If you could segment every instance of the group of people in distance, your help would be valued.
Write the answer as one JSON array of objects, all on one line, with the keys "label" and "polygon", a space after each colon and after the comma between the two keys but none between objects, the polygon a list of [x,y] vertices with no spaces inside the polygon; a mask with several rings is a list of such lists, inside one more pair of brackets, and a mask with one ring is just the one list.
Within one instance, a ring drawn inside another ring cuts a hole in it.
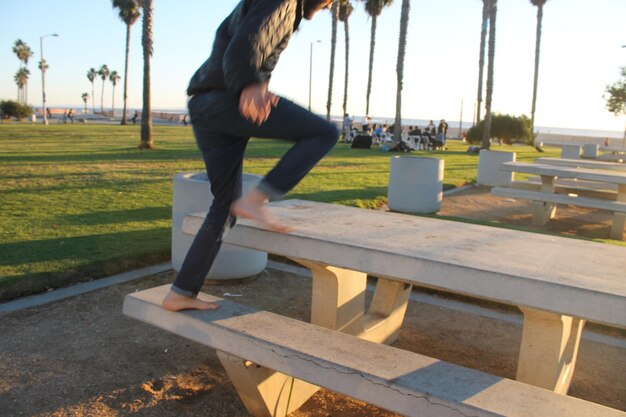
[{"label": "group of people in distance", "polygon": [[[445,149],[448,129],[448,123],[442,118],[437,127],[431,119],[427,127],[422,128],[418,126],[411,126],[402,130],[404,131],[403,137],[408,134],[410,140],[416,137],[422,138],[420,142],[425,150],[432,149]],[[377,144],[381,144],[394,133],[394,125],[389,126],[385,124],[372,124],[370,119],[367,115],[360,131],[356,130],[353,124],[353,119],[346,113],[343,120],[343,141],[349,144],[357,134],[364,134],[372,137],[372,143]]]},{"label": "group of people in distance", "polygon": [[429,125],[423,129],[418,126],[411,126],[408,133],[410,137],[421,137],[421,143],[424,147],[424,149],[446,149],[446,144],[448,125],[444,119],[441,119],[439,124],[436,128],[432,120],[430,120]]}]

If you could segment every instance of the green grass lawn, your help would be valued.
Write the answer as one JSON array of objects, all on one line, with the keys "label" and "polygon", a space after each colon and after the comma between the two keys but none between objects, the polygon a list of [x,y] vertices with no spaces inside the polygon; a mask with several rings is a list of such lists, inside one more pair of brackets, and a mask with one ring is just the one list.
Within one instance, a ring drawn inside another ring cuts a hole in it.
[{"label": "green grass lawn", "polygon": [[[170,242],[172,177],[177,173],[199,171],[204,169],[190,129],[179,126],[154,126],[155,151],[138,151],[139,126],[89,125],[60,125],[0,124],[0,296],[0,301],[90,279],[107,276],[127,270],[169,260]],[[365,207],[379,206],[386,198],[390,156],[396,155],[375,150],[353,150],[341,142],[288,197]],[[477,174],[477,156],[466,154],[467,144],[450,141],[448,151],[413,152],[412,155],[424,154],[445,159],[445,187],[449,188],[473,182]],[[249,144],[244,165],[246,173],[265,174],[290,144],[271,140],[252,140]],[[518,160],[533,160],[540,155],[531,147],[515,146]],[[556,149],[540,156],[556,156]]]}]

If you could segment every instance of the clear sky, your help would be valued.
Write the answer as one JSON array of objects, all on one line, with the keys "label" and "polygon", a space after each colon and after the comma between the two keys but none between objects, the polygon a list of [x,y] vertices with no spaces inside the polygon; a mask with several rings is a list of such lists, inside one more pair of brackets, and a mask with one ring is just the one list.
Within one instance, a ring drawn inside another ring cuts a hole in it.
[{"label": "clear sky", "polygon": [[[626,62],[626,0],[549,0],[544,7],[543,29],[536,125],[543,126],[623,131],[626,118],[616,117],[605,109],[604,88],[619,79],[619,68]],[[44,38],[44,56],[51,67],[46,74],[47,103],[52,106],[82,106],[81,94],[92,90],[85,73],[91,67],[98,69],[103,63],[123,76],[125,27],[108,0],[67,0],[60,2],[45,0],[0,0],[0,99],[16,99],[17,89],[13,77],[20,65],[12,50],[13,42],[20,37],[36,54],[29,63],[31,74],[28,95],[29,104],[41,106],[41,75],[36,66],[40,58],[39,37],[53,32],[61,36]],[[403,98],[403,118],[458,120],[464,101],[463,120],[471,121],[476,97],[482,0],[412,0],[411,4]],[[154,54],[152,64],[153,108],[184,108],[186,103],[185,88],[195,69],[208,57],[216,28],[239,0],[154,0]],[[500,0],[498,11],[493,111],[519,115],[530,114],[532,91],[536,21],[536,8],[527,0]],[[312,22],[304,21],[285,51],[273,76],[271,89],[306,106],[309,92],[309,56],[311,41],[322,40],[314,44],[312,90],[313,111],[325,113],[328,85],[331,27],[330,12],[319,12]],[[378,19],[373,85],[370,115],[392,119],[395,114],[396,68],[401,0],[396,0]],[[350,65],[348,113],[358,116],[364,116],[371,23],[360,1],[353,1],[355,10],[350,20]],[[142,70],[141,39],[141,19],[132,28],[129,86],[129,106],[140,108]],[[344,74],[344,27],[339,25],[332,114],[341,115]],[[105,85],[105,108],[111,108],[111,83]],[[122,81],[116,88],[116,109],[122,106]],[[96,105],[99,109],[102,82],[98,78],[95,91]]]}]

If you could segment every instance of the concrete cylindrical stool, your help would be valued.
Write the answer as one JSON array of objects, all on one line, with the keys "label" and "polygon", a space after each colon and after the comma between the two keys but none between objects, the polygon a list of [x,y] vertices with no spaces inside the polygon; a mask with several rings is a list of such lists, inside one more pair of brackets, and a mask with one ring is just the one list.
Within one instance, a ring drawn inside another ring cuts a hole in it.
[{"label": "concrete cylindrical stool", "polygon": [[437,158],[396,156],[391,158],[388,193],[388,207],[393,211],[412,213],[433,213],[441,209],[443,190],[444,166],[444,160]]},{"label": "concrete cylindrical stool", "polygon": [[581,147],[580,145],[562,145],[561,158],[572,159],[580,159]]},{"label": "concrete cylindrical stool", "polygon": [[502,163],[507,162],[514,162],[516,159],[516,152],[511,152],[493,151],[482,149],[484,150],[480,150],[479,157],[478,173],[477,184],[489,186],[511,186],[515,173],[506,171],[500,169]]},{"label": "concrete cylindrical stool", "polygon": [[584,144],[583,147],[583,157],[586,158],[590,158],[595,159],[598,157],[599,145],[597,144]]},{"label": "concrete cylindrical stool", "polygon": [[[213,198],[206,172],[199,173],[179,173],[174,177],[172,223],[172,264],[175,270],[179,271],[186,255],[193,241],[194,236],[183,233],[181,229],[185,215],[196,212],[205,212],[209,210]],[[207,277],[214,280],[238,279],[255,275],[264,270],[267,264],[267,253],[239,247],[227,244],[223,244]],[[243,174],[243,192],[245,193],[251,188],[257,185],[261,179],[259,175]]]}]

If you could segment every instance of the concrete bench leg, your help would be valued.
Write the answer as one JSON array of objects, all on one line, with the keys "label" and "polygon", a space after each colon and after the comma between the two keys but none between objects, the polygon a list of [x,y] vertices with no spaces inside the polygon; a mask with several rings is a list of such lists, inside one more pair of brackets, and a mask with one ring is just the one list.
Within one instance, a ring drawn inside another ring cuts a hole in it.
[{"label": "concrete bench leg", "polygon": [[310,269],[313,276],[313,289],[311,323],[344,332],[366,340],[382,343],[389,344],[396,340],[406,311],[411,290],[411,286],[382,278],[379,278],[375,293],[369,309],[365,313],[365,299],[367,280],[367,275],[360,272],[324,265],[309,261],[293,259],[297,262]]},{"label": "concrete bench leg", "polygon": [[561,394],[567,394],[574,370],[582,331],[585,321],[581,319],[524,307],[519,307],[524,315],[524,325],[516,379],[521,382],[548,389]]},{"label": "concrete bench leg", "polygon": [[230,354],[221,351],[217,351],[218,358],[224,367],[236,390],[247,410],[253,417],[268,417],[285,416],[299,408],[313,395],[318,391],[319,387],[264,367]]},{"label": "concrete bench leg", "polygon": [[[612,239],[620,240],[624,239],[623,238],[624,227],[626,226],[626,213],[614,213],[612,225],[610,235]],[[626,203],[626,184],[620,184],[618,187],[618,191],[616,201]]]},{"label": "concrete bench leg", "polygon": [[[554,218],[556,214],[556,205],[557,204],[539,201],[533,201],[533,218],[532,223],[536,226],[544,226],[549,220]],[[540,189],[541,192],[547,192],[554,193],[555,189],[555,177],[543,176],[541,178],[542,183]]]}]

